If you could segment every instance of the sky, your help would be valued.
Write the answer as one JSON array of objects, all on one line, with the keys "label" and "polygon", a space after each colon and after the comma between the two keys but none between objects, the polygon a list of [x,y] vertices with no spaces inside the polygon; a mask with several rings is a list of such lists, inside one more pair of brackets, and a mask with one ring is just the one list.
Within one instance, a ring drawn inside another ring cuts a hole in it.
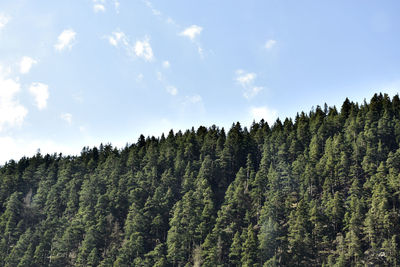
[{"label": "sky", "polygon": [[350,1],[228,0],[184,0],[1,0],[0,5],[0,163],[33,155],[40,149],[41,153],[79,154],[84,146],[97,146],[101,143],[111,143],[120,148],[136,142],[141,134],[149,136],[197,127],[215,125],[229,129],[233,122],[239,121],[244,127],[263,118],[271,125],[278,118],[294,117],[298,111],[308,112],[318,105],[340,106],[346,98],[361,103],[379,91],[394,96],[400,88],[400,1],[361,0]]}]

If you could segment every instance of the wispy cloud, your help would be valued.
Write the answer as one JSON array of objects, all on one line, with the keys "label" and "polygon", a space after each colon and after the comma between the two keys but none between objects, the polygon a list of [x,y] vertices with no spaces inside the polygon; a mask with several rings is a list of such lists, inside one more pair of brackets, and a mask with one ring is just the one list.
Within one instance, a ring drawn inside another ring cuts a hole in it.
[{"label": "wispy cloud", "polygon": [[30,93],[33,95],[35,102],[36,105],[39,110],[41,110],[47,107],[47,101],[49,97],[49,94],[48,85],[41,83],[32,83],[30,87],[29,88]]},{"label": "wispy cloud", "polygon": [[154,16],[155,16],[162,21],[163,21],[169,25],[173,25],[177,30],[178,31],[178,35],[181,36],[185,37],[189,39],[197,46],[197,50],[202,59],[203,57],[204,59],[204,50],[202,47],[201,43],[197,40],[196,40],[203,30],[204,29],[200,26],[196,25],[192,25],[188,27],[184,28],[171,17],[162,13],[162,12],[154,7],[153,3],[149,0],[142,0],[142,1],[152,12]]},{"label": "wispy cloud", "polygon": [[60,116],[60,118],[66,122],[70,125],[72,124],[72,114],[68,113],[62,113]]},{"label": "wispy cloud", "polygon": [[78,103],[82,104],[84,101],[83,93],[84,92],[80,91],[75,93],[72,95],[73,100],[77,103]]},{"label": "wispy cloud", "polygon": [[143,3],[151,10],[152,14],[160,20],[163,21],[168,24],[173,25],[178,28],[181,28],[177,22],[172,18],[168,16],[163,14],[160,10],[156,9],[153,4],[150,0],[142,0]]},{"label": "wispy cloud", "polygon": [[143,1],[150,10],[152,11],[153,15],[158,16],[160,16],[162,14],[161,11],[157,10],[159,9],[154,8],[153,3],[148,0],[143,0]]},{"label": "wispy cloud", "polygon": [[251,107],[249,111],[251,119],[252,120],[259,121],[262,119],[264,119],[266,121],[271,125],[273,124],[277,117],[278,113],[276,110],[268,108],[267,106],[262,106],[258,107]]},{"label": "wispy cloud", "polygon": [[138,40],[133,44],[131,44],[128,38],[124,32],[120,31],[114,31],[110,36],[106,36],[106,37],[111,45],[115,47],[120,47],[124,48],[129,56],[135,56],[143,59],[146,61],[152,61],[154,60],[154,56],[152,48],[150,44],[150,38],[146,35],[142,40]]},{"label": "wispy cloud", "polygon": [[165,68],[166,69],[170,68],[170,62],[168,61],[163,61],[162,65],[164,69]]},{"label": "wispy cloud", "polygon": [[178,89],[174,86],[167,86],[166,88],[167,92],[173,96],[177,95],[178,93]]},{"label": "wispy cloud", "polygon": [[188,38],[193,41],[198,35],[200,35],[203,29],[203,28],[197,25],[193,25],[183,30],[180,34],[182,36],[184,36]]},{"label": "wispy cloud", "polygon": [[199,95],[198,94],[191,96],[187,96],[186,98],[187,102],[192,104],[201,103],[202,101],[202,97]]},{"label": "wispy cloud", "polygon": [[173,21],[175,20],[170,17],[169,16],[166,20],[167,25],[168,24],[177,25],[175,21]]},{"label": "wispy cloud", "polygon": [[158,71],[156,74],[157,80],[161,82],[165,82],[165,80],[164,75],[160,72]]},{"label": "wispy cloud", "polygon": [[115,0],[113,1],[115,10],[117,14],[119,13],[120,9],[120,2],[117,0]]},{"label": "wispy cloud", "polygon": [[271,39],[269,40],[265,43],[265,48],[268,50],[272,49],[275,45],[276,47],[277,41],[273,39]]},{"label": "wispy cloud", "polygon": [[21,74],[25,74],[29,73],[30,70],[33,65],[39,63],[36,60],[30,57],[24,56],[21,60],[19,64],[20,68],[20,72]]},{"label": "wispy cloud", "polygon": [[[28,112],[26,108],[20,104],[16,97],[20,91],[21,87],[18,81],[7,77],[8,75],[8,71],[5,71],[1,65],[0,68],[0,133],[4,128],[9,127],[20,126]],[[1,149],[4,150],[4,147]]]},{"label": "wispy cloud", "polygon": [[182,102],[180,109],[181,109],[181,114],[184,116],[200,116],[205,113],[205,107],[203,102],[203,98],[199,94],[196,94],[192,95],[187,95],[181,100]]},{"label": "wispy cloud", "polygon": [[10,17],[7,15],[0,13],[0,30],[6,26],[10,20]]},{"label": "wispy cloud", "polygon": [[106,9],[104,5],[102,4],[94,4],[93,9],[95,13],[104,12],[106,11]]},{"label": "wispy cloud", "polygon": [[256,74],[254,73],[247,73],[242,70],[239,70],[235,73],[237,74],[237,78],[236,79],[239,83],[239,84],[243,86],[243,87],[251,85],[254,81],[256,77]]},{"label": "wispy cloud", "polygon": [[254,82],[257,76],[255,73],[250,73],[243,70],[237,70],[236,73],[236,77],[235,79],[240,86],[244,89],[243,96],[247,99],[253,98],[255,96],[261,91],[265,88],[260,86],[256,86]]},{"label": "wispy cloud", "polygon": [[73,45],[76,38],[76,33],[74,30],[70,29],[65,29],[58,37],[57,42],[54,46],[57,51],[62,51],[66,49],[71,49]]},{"label": "wispy cloud", "polygon": [[244,93],[245,98],[249,99],[254,97],[255,96],[261,91],[265,88],[259,86],[255,86],[253,87],[252,87],[246,90]]},{"label": "wispy cloud", "polygon": [[158,71],[156,74],[157,80],[161,82],[162,83],[166,90],[170,95],[175,96],[178,94],[178,89],[174,86],[169,84],[167,80],[164,75],[160,72]]},{"label": "wispy cloud", "polygon": [[144,77],[145,76],[141,73],[137,75],[136,80],[138,82],[142,82]]}]

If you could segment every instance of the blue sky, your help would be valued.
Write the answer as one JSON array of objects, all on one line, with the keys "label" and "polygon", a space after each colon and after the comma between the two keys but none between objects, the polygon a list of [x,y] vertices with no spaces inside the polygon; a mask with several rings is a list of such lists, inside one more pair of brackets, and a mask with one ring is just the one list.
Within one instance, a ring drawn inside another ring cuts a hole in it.
[{"label": "blue sky", "polygon": [[270,124],[277,118],[293,117],[297,112],[310,110],[313,106],[326,104],[340,106],[346,97],[359,102],[369,98],[376,92],[385,92],[392,96],[397,93],[400,86],[400,3],[395,1],[308,1],[248,0],[244,1],[146,0],[2,0],[0,5],[0,162],[32,155],[40,148],[43,153],[79,154],[83,146],[91,146],[109,142],[119,147],[136,142],[140,134],[157,136],[172,129],[183,130],[193,127],[215,125],[228,128],[237,120],[247,127],[255,119],[265,118]]}]

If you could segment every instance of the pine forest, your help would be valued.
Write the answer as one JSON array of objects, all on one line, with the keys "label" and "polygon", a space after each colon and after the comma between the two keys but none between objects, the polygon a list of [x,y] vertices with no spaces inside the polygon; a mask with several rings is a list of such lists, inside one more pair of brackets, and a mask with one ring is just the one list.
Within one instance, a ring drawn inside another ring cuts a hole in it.
[{"label": "pine forest", "polygon": [[45,266],[170,266],[174,267],[205,266],[400,266],[400,99],[398,95],[391,98],[385,94],[375,94],[371,99],[359,104],[346,99],[340,107],[317,106],[310,111],[298,113],[294,118],[278,119],[271,125],[263,120],[253,123],[248,129],[237,122],[228,129],[212,126],[175,132],[171,131],[159,137],[140,136],[136,142],[119,149],[109,144],[102,144],[98,147],[84,147],[78,157],[59,154],[43,155],[39,152],[34,156],[4,163],[0,169],[0,266],[40,267]]}]

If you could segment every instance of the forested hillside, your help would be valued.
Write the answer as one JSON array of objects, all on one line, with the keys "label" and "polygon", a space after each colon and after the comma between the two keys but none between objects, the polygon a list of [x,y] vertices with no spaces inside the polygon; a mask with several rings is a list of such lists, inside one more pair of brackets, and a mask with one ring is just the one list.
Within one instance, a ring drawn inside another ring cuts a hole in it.
[{"label": "forested hillside", "polygon": [[254,124],[248,129],[235,122],[229,131],[214,126],[169,133],[158,138],[141,136],[137,142],[119,150],[107,144],[92,148],[85,147],[79,156],[41,155],[7,162],[0,170],[0,266],[239,266],[362,266],[366,265],[397,266],[400,262],[400,98],[379,94],[361,105],[346,100],[340,108],[318,106],[307,114],[303,112],[292,119],[277,120],[272,126],[263,121]]}]

